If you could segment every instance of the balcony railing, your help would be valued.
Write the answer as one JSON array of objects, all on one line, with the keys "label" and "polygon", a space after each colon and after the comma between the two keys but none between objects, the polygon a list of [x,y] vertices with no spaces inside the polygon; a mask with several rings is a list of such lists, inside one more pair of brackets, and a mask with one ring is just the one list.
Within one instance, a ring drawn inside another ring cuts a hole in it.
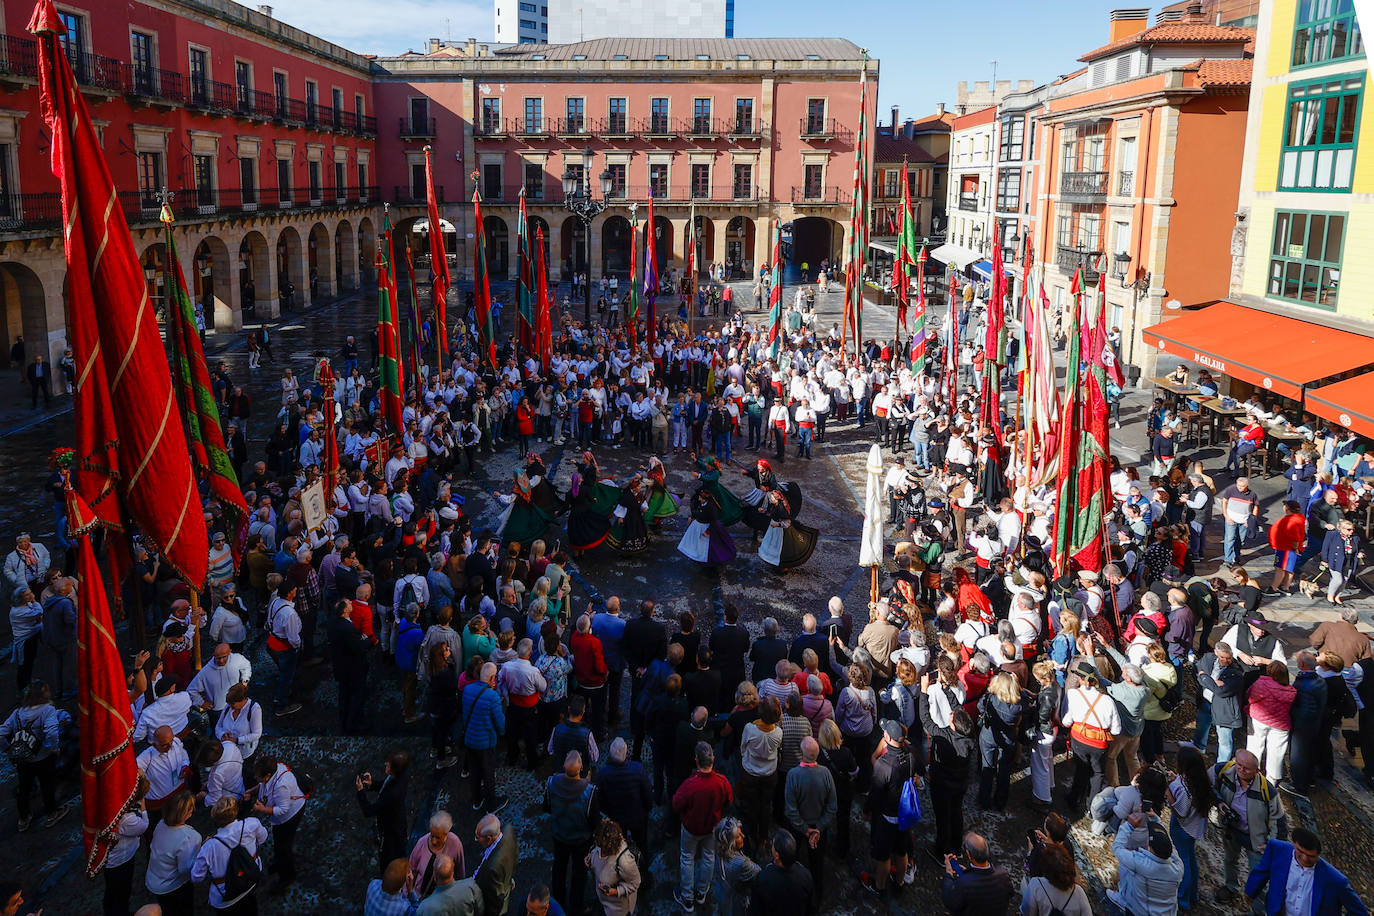
[{"label": "balcony railing", "polygon": [[436,123],[434,118],[423,118],[401,117],[399,121],[399,130],[398,135],[400,139],[423,138],[434,138],[436,134]]},{"label": "balcony railing", "polygon": [[208,109],[223,112],[234,112],[237,106],[235,87],[231,84],[205,79],[192,79],[188,81],[186,104],[190,107]]},{"label": "balcony railing", "polygon": [[583,137],[591,134],[591,124],[585,116],[574,117],[558,119],[555,125],[555,134],[564,137]]},{"label": "balcony railing", "polygon": [[726,134],[732,123],[728,122],[723,119],[713,119],[708,116],[694,117],[684,120],[683,131],[687,136],[696,138],[720,136]]},{"label": "balcony railing", "polygon": [[805,139],[832,139],[836,137],[839,129],[837,119],[833,118],[813,117],[805,117],[800,120],[800,136]]},{"label": "balcony railing", "polygon": [[1069,247],[1062,245],[1057,246],[1055,260],[1058,267],[1067,273],[1072,273],[1085,263],[1092,251],[1099,247],[1095,244],[1089,248]]},{"label": "balcony railing", "polygon": [[31,39],[3,34],[0,38],[0,74],[17,77],[37,78],[37,42]]},{"label": "balcony railing", "polygon": [[1066,172],[1062,174],[1060,182],[1060,198],[1084,202],[1099,202],[1105,199],[1108,192],[1109,173],[1105,171],[1089,171],[1085,172]]},{"label": "balcony railing", "polygon": [[130,69],[129,94],[137,97],[181,104],[188,102],[187,79],[179,72],[163,69],[134,67]]},{"label": "balcony railing", "polygon": [[604,137],[626,137],[633,136],[635,132],[632,123],[628,117],[623,114],[608,116],[600,120],[593,125],[594,132]]},{"label": "balcony railing", "polygon": [[652,115],[648,118],[638,119],[638,132],[650,137],[671,137],[677,134],[676,126],[667,115]]},{"label": "balcony railing", "polygon": [[518,136],[549,136],[553,131],[554,119],[544,118],[517,118],[509,120],[512,126],[512,133]]},{"label": "balcony railing", "polygon": [[[425,187],[413,188],[407,185],[393,186],[392,202],[399,204],[418,204],[423,205],[427,203],[427,195]],[[437,202],[441,204],[445,202],[443,185],[435,185],[435,193]]]},{"label": "balcony railing", "polygon": [[849,204],[851,197],[851,192],[836,186],[825,187],[815,186],[805,186],[801,187],[793,187],[791,198],[793,204],[810,205],[836,205]]},{"label": "balcony railing", "polygon": [[505,137],[511,130],[509,120],[498,117],[484,117],[480,118],[473,126],[473,134],[478,137]]},{"label": "balcony railing", "polygon": [[729,123],[728,135],[734,138],[760,138],[763,133],[762,125],[759,119],[737,117]]},{"label": "balcony railing", "polygon": [[958,209],[962,211],[975,212],[979,210],[978,193],[960,193],[958,196],[957,205]]},{"label": "balcony railing", "polygon": [[1117,192],[1119,196],[1134,196],[1134,171],[1120,171],[1118,178],[1118,190]]}]

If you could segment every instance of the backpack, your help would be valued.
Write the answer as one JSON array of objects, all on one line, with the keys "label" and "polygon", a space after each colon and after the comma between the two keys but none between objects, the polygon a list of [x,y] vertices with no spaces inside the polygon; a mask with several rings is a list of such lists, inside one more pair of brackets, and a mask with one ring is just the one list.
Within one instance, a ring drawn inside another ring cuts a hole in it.
[{"label": "backpack", "polygon": [[1184,698],[1181,680],[1179,677],[1166,691],[1157,701],[1162,711],[1171,714],[1177,710],[1182,703]]},{"label": "backpack", "polygon": [[8,757],[14,763],[29,763],[37,758],[42,749],[42,728],[41,717],[26,721],[20,718],[9,740]]},{"label": "backpack", "polygon": [[234,901],[252,892],[261,879],[262,869],[255,857],[242,845],[243,833],[246,825],[242,821],[239,842],[232,847],[218,836],[213,838],[229,849],[225,873],[219,882],[222,886],[222,894],[225,901]]},{"label": "backpack", "polygon": [[914,777],[905,781],[899,800],[897,819],[899,830],[909,830],[915,827],[922,817],[922,808],[916,778]]},{"label": "backpack", "polygon": [[423,606],[414,587],[414,577],[413,575],[405,580],[405,584],[401,593],[400,610],[402,611],[412,603]]},{"label": "backpack", "polygon": [[[1048,880],[1042,877],[1035,879],[1041,882],[1041,891],[1049,905],[1048,916],[1066,916],[1066,911],[1061,907],[1055,905],[1053,899],[1050,895],[1049,890],[1050,886]],[[1074,893],[1072,889],[1063,901],[1066,907],[1073,898]]]}]

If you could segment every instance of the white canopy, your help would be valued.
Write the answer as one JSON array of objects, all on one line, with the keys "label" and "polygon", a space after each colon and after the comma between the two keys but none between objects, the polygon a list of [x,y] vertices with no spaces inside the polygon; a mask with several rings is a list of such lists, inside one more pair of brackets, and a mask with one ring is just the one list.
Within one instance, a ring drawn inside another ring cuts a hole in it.
[{"label": "white canopy", "polygon": [[982,254],[967,248],[952,244],[943,244],[930,252],[930,257],[963,271],[969,264],[982,260]]}]

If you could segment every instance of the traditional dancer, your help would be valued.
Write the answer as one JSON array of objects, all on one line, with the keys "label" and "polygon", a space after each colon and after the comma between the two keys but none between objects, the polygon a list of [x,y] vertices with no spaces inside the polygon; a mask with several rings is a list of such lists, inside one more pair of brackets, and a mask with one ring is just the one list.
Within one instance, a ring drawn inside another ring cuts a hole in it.
[{"label": "traditional dancer", "polygon": [[578,473],[582,476],[583,486],[589,493],[592,508],[604,515],[608,515],[614,510],[620,499],[620,489],[610,484],[602,482],[598,464],[592,452],[588,450],[583,453],[582,460],[578,465]]},{"label": "traditional dancer", "polygon": [[570,510],[567,525],[570,549],[574,557],[579,557],[586,551],[595,548],[606,540],[611,526],[609,514],[599,511],[593,504],[593,492],[586,484],[581,474],[575,472],[571,478],[569,493]]},{"label": "traditional dancer", "polygon": [[553,520],[553,516],[535,504],[533,489],[527,476],[518,470],[514,475],[514,483],[510,494],[497,494],[497,498],[507,506],[502,519],[502,543],[509,543],[513,541],[528,544],[542,537],[548,526]]},{"label": "traditional dancer", "polygon": [[759,547],[758,554],[765,562],[781,570],[790,569],[805,563],[814,551],[819,532],[797,521],[796,516],[800,510],[802,500],[799,486],[794,482],[787,484],[787,492],[775,489],[769,493],[767,502],[772,519],[769,529]]},{"label": "traditional dancer", "polygon": [[680,506],[678,498],[668,491],[666,484],[666,473],[663,463],[657,456],[649,458],[647,473],[647,483],[648,503],[645,515],[646,523],[658,529],[662,519],[677,516]]},{"label": "traditional dancer", "polygon": [[648,531],[644,513],[647,503],[643,479],[636,474],[627,485],[621,489],[618,504],[613,513],[614,518],[606,542],[613,548],[623,553],[630,554],[642,552],[648,545]]},{"label": "traditional dancer", "polygon": [[547,468],[538,454],[531,452],[526,455],[524,473],[530,482],[532,493],[532,502],[549,515],[555,517],[567,509],[565,501],[560,497],[548,476]]},{"label": "traditional dancer", "polygon": [[691,559],[715,568],[736,558],[737,551],[732,538],[719,519],[719,509],[714,498],[704,486],[699,486],[689,502],[692,521],[679,543],[678,550]]},{"label": "traditional dancer", "polygon": [[721,525],[728,527],[740,521],[742,517],[742,508],[740,499],[721,483],[721,467],[718,460],[713,456],[706,456],[699,459],[694,451],[690,456],[696,463],[701,488],[705,489],[716,503],[719,513],[719,521]]}]

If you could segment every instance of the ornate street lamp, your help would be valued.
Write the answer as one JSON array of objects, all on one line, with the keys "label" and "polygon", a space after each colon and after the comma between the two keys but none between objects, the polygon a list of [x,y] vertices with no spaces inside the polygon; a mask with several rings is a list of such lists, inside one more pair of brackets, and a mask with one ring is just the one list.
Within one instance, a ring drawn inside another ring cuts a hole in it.
[{"label": "ornate street lamp", "polygon": [[593,220],[607,208],[606,200],[612,191],[613,177],[608,168],[599,175],[602,195],[601,199],[596,199],[591,193],[586,174],[594,153],[589,146],[585,151],[585,162],[580,173],[570,165],[566,167],[562,177],[565,210],[577,217],[584,227],[585,261],[588,275],[585,279],[584,324],[591,326],[591,297],[590,268],[592,260],[590,226]]},{"label": "ornate street lamp", "polygon": [[1144,297],[1147,293],[1151,282],[1151,275],[1148,271],[1142,276],[1130,282],[1126,279],[1129,273],[1129,266],[1132,259],[1129,253],[1125,251],[1120,251],[1113,258],[1114,265],[1113,274],[1119,281],[1122,288],[1132,290],[1137,300]]}]

